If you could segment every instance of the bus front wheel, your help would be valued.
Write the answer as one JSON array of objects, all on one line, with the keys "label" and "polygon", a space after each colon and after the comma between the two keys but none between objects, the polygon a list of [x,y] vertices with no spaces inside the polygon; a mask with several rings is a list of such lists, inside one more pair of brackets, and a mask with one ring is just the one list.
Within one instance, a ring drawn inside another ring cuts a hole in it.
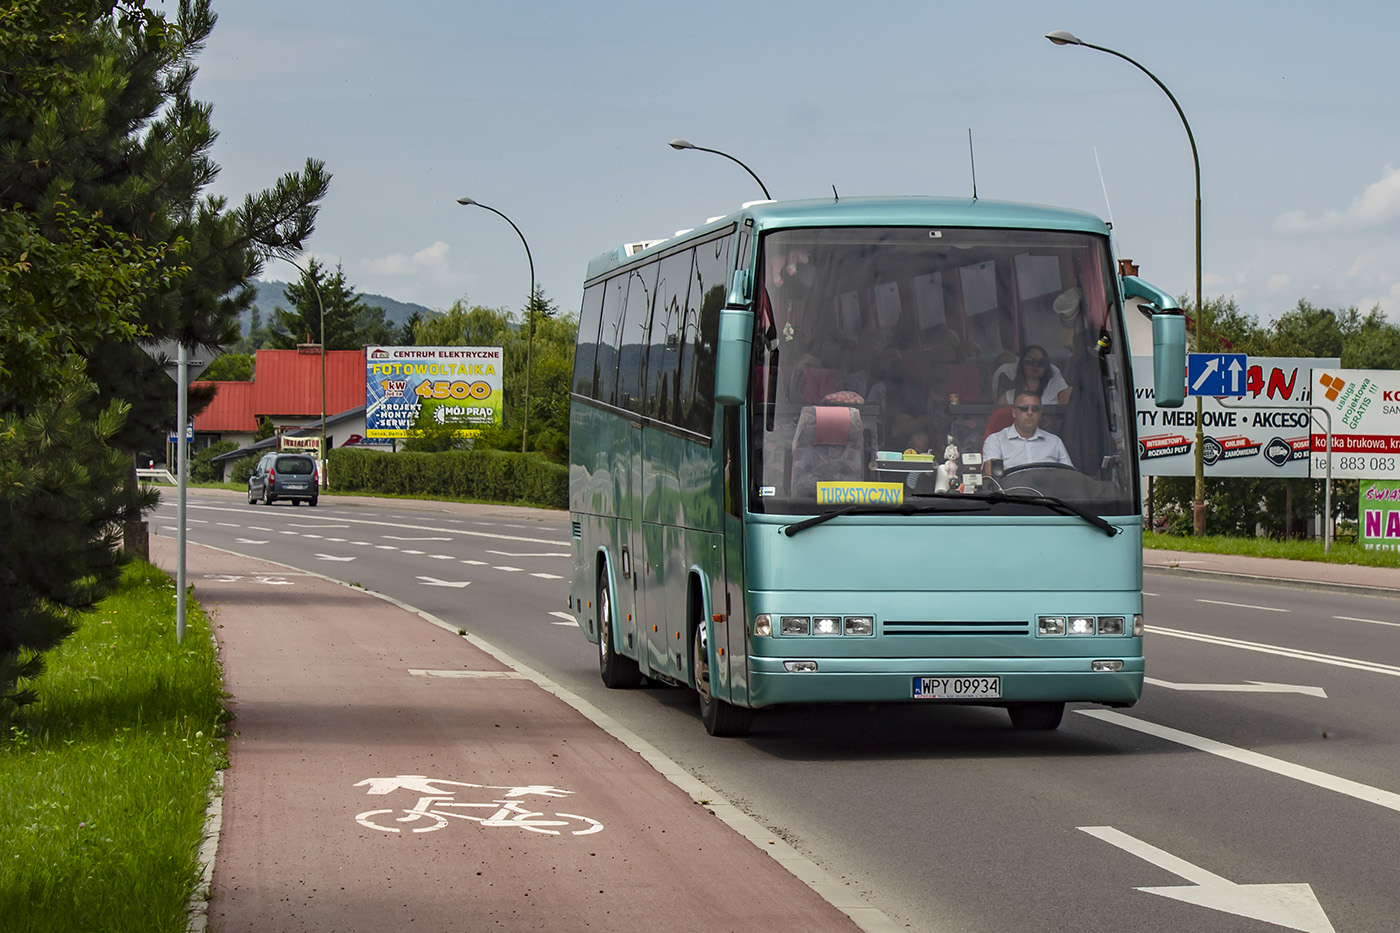
[{"label": "bus front wheel", "polygon": [[1008,705],[1007,710],[1014,729],[1025,731],[1045,731],[1057,729],[1061,722],[1065,707],[1064,702],[1026,702]]},{"label": "bus front wheel", "polygon": [[720,737],[746,735],[751,728],[754,710],[748,708],[736,707],[715,697],[712,692],[706,628],[702,623],[696,629],[693,641],[693,666],[695,684],[699,700],[700,716],[709,735]]},{"label": "bus front wheel", "polygon": [[637,686],[641,680],[640,670],[636,661],[619,654],[614,650],[612,609],[609,591],[604,578],[600,575],[597,587],[599,662],[601,680],[609,688],[628,688]]}]

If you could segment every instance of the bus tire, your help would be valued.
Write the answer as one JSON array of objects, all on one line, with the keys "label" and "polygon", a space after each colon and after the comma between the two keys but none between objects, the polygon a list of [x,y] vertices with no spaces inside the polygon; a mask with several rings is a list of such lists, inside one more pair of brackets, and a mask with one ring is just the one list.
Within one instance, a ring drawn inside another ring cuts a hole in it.
[{"label": "bus tire", "polygon": [[635,687],[641,682],[641,674],[637,662],[614,651],[612,607],[610,596],[605,577],[600,574],[597,587],[599,663],[600,676],[605,686],[613,689]]},{"label": "bus tire", "polygon": [[754,710],[747,708],[734,706],[713,696],[705,624],[696,625],[693,641],[693,669],[701,719],[708,733],[715,737],[741,736],[748,733],[752,725]]},{"label": "bus tire", "polygon": [[1027,702],[1008,705],[1007,710],[1014,729],[1024,731],[1047,731],[1057,729],[1061,722],[1065,707],[1064,702]]}]

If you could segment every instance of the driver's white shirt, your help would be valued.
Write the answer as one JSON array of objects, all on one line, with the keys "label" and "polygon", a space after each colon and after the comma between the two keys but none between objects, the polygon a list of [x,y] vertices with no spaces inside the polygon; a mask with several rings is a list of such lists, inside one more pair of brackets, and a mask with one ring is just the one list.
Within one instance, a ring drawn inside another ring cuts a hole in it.
[{"label": "driver's white shirt", "polygon": [[988,460],[997,459],[1002,460],[1003,469],[1031,463],[1052,462],[1074,467],[1072,461],[1062,441],[1058,436],[1039,428],[1028,438],[1020,436],[1014,424],[988,436],[984,442],[983,457]]}]

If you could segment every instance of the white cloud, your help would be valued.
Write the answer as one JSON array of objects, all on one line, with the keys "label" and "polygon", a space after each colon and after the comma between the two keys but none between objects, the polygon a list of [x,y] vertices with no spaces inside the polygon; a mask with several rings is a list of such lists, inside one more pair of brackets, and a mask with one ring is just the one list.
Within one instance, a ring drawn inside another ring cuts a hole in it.
[{"label": "white cloud", "polygon": [[1292,279],[1290,275],[1286,273],[1275,273],[1269,277],[1268,284],[1268,290],[1271,292],[1279,292],[1291,286]]},{"label": "white cloud", "polygon": [[431,245],[411,255],[395,254],[386,257],[366,259],[358,265],[369,275],[388,277],[415,277],[426,276],[439,280],[448,278],[451,273],[446,259],[450,248],[444,241],[436,241]]},{"label": "white cloud", "polygon": [[1329,210],[1319,217],[1311,218],[1301,210],[1286,211],[1275,220],[1274,228],[1281,233],[1302,233],[1316,230],[1335,229],[1361,231],[1382,229],[1400,225],[1400,169],[1388,163],[1382,170],[1381,178],[1368,186],[1344,211]]}]

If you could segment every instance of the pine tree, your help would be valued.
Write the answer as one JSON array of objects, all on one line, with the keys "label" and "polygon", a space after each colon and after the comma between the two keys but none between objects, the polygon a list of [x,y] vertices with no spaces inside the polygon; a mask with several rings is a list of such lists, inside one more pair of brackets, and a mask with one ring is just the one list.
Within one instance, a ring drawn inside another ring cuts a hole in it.
[{"label": "pine tree", "polygon": [[395,336],[392,326],[387,323],[382,308],[365,304],[363,298],[350,287],[340,266],[331,274],[314,258],[309,260],[300,280],[286,287],[285,296],[291,308],[276,308],[268,327],[268,345],[280,349],[291,349],[302,343],[321,343],[322,317],[324,312],[324,342],[328,350],[358,350],[365,346],[393,343]]}]

